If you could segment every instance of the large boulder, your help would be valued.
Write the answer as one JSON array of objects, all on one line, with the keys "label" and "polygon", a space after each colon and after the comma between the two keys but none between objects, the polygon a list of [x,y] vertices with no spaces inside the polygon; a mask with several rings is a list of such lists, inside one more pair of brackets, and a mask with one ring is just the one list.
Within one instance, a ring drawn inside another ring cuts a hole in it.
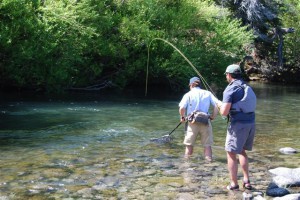
[{"label": "large boulder", "polygon": [[295,169],[283,167],[277,167],[279,168],[271,169],[269,171],[273,176],[273,182],[280,187],[295,186],[300,186],[300,168],[293,168]]}]

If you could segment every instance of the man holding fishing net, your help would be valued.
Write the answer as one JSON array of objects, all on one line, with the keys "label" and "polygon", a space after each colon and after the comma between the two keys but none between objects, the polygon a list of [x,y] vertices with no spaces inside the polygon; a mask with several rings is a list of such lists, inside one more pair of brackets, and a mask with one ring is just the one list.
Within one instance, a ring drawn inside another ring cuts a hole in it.
[{"label": "man holding fishing net", "polygon": [[[204,155],[206,160],[210,162],[212,161],[212,151],[211,147],[213,143],[213,136],[211,122],[218,114],[218,109],[216,103],[218,100],[212,93],[206,90],[200,88],[200,78],[196,77],[191,78],[189,83],[190,91],[185,94],[179,104],[179,108],[180,118],[181,122],[189,121],[186,128],[184,142],[183,142],[186,146],[185,152],[185,156],[191,156],[193,153],[193,147],[195,143],[197,136],[200,135],[201,137],[201,143],[204,147]],[[211,105],[213,107],[213,111],[212,115],[209,115],[209,109]]]}]

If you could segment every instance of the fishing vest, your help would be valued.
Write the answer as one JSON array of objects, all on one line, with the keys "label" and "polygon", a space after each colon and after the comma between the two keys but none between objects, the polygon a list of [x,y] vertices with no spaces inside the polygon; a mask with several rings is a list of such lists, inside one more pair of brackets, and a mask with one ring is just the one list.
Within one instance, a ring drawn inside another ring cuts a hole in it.
[{"label": "fishing vest", "polygon": [[230,111],[231,114],[233,114],[237,112],[247,113],[251,113],[255,112],[256,106],[256,96],[254,92],[250,86],[246,84],[242,84],[244,85],[236,85],[244,89],[244,94],[243,98],[239,101],[236,101],[238,102],[232,104]]}]

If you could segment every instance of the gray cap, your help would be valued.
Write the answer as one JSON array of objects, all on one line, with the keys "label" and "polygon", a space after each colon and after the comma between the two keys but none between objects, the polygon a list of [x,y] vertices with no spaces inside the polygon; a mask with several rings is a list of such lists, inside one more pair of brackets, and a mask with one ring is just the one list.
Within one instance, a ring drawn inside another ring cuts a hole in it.
[{"label": "gray cap", "polygon": [[227,73],[236,74],[241,74],[242,72],[240,66],[236,64],[231,64],[233,65],[229,65],[226,69],[225,74]]},{"label": "gray cap", "polygon": [[194,77],[190,79],[189,84],[190,85],[195,82],[196,82],[196,81],[200,83],[200,79],[198,77]]}]

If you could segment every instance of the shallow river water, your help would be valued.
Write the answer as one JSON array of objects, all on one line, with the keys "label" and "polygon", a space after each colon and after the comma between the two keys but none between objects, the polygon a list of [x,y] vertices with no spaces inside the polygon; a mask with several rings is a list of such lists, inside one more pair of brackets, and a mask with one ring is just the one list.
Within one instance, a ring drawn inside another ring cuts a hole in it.
[{"label": "shallow river water", "polygon": [[[171,143],[161,144],[150,142],[150,138],[156,138],[167,134],[176,127],[179,121],[178,106],[181,96],[157,99],[130,97],[103,96],[91,94],[81,94],[71,95],[67,98],[15,95],[1,94],[0,110],[0,199],[144,199],[231,199],[230,195],[223,188],[229,182],[226,166],[226,155],[223,149],[226,132],[226,121],[219,116],[213,123],[214,138],[215,142],[213,148],[214,160],[211,164],[205,162],[202,155],[203,148],[197,144],[193,157],[188,160],[183,158],[184,148],[182,142],[184,134],[182,125],[172,133],[173,139]],[[251,178],[257,189],[264,192],[269,181],[268,169],[281,166],[294,168],[300,166],[300,154],[286,155],[280,153],[279,149],[283,147],[291,147],[300,151],[300,88],[296,86],[280,86],[256,83],[253,86],[258,98],[257,115],[257,133],[253,151],[249,153]]]}]

